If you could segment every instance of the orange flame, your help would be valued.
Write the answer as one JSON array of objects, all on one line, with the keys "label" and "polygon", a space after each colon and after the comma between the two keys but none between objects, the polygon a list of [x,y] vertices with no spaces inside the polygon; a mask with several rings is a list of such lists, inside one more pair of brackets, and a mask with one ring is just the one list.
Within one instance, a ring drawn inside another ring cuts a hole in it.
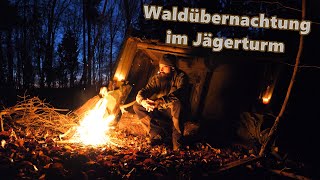
[{"label": "orange flame", "polygon": [[262,97],[262,103],[266,105],[267,103],[268,105],[270,101],[273,93],[273,87],[269,86],[268,86],[264,93]]},{"label": "orange flame", "polygon": [[110,128],[110,123],[115,119],[115,115],[106,115],[107,103],[107,99],[105,98],[101,98],[96,104],[94,108],[93,109],[88,111],[86,115],[83,119],[80,124],[77,128],[76,133],[73,137],[76,141],[82,143],[86,145],[90,145],[97,146],[106,144],[110,142],[110,138],[107,134],[109,131],[111,127]]},{"label": "orange flame", "polygon": [[115,75],[115,80],[120,81],[124,80],[125,79],[123,74],[118,73],[116,74]]}]

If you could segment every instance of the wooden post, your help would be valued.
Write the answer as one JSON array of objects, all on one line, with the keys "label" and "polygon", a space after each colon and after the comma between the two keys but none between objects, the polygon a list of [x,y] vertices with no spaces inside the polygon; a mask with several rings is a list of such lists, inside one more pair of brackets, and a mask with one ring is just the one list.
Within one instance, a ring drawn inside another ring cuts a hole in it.
[{"label": "wooden post", "polygon": [[5,131],[4,130],[3,125],[3,119],[4,118],[0,117],[1,128],[1,132]]}]

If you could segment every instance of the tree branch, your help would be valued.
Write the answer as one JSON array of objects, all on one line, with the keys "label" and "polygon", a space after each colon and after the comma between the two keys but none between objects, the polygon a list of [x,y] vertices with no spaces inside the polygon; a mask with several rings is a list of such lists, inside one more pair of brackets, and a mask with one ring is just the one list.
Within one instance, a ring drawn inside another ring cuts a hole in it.
[{"label": "tree branch", "polygon": [[[269,148],[270,144],[272,143],[274,138],[277,131],[278,126],[280,119],[282,116],[286,108],[291,92],[293,86],[297,73],[300,60],[303,48],[303,35],[300,35],[300,39],[298,52],[296,58],[296,60],[293,73],[291,79],[286,95],[286,96],[281,109],[271,129],[265,142],[262,146],[260,150],[259,155],[260,156],[264,155],[266,149]],[[305,19],[305,13],[306,15],[305,8],[305,0],[302,0],[302,20]]]}]

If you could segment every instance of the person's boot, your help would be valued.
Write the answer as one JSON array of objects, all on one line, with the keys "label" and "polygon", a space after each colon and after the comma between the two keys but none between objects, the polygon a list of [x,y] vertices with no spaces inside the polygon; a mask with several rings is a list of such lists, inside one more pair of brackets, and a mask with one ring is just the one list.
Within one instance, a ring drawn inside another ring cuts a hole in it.
[{"label": "person's boot", "polygon": [[174,141],[172,141],[173,145],[173,151],[179,151],[181,148],[181,144],[177,141],[172,140]]},{"label": "person's boot", "polygon": [[163,143],[163,140],[160,134],[156,134],[150,133],[151,142],[150,140],[151,147],[152,146],[154,146],[159,145]]},{"label": "person's boot", "polygon": [[182,146],[182,144],[180,142],[181,134],[177,131],[173,130],[175,131],[172,133],[172,140],[173,150],[176,151],[180,150]]}]

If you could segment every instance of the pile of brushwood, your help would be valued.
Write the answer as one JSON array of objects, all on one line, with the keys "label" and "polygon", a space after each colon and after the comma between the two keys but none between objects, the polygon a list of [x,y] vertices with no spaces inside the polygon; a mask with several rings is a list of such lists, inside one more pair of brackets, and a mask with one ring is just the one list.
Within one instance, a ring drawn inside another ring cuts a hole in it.
[{"label": "pile of brushwood", "polygon": [[[74,143],[70,143],[60,140],[59,135],[66,132],[71,127],[78,124],[79,117],[71,113],[61,113],[60,110],[53,107],[36,98],[28,98],[24,97],[22,101],[15,106],[1,111],[1,122],[2,130],[0,133],[0,177],[6,179],[120,179],[161,178],[166,179],[187,179],[203,177],[237,178],[246,177],[246,179],[255,179],[259,177],[266,179],[266,175],[265,171],[257,171],[258,167],[264,166],[282,168],[284,164],[274,158],[270,158],[262,160],[258,158],[250,150],[241,148],[237,146],[219,148],[213,147],[209,144],[203,141],[190,144],[180,151],[173,151],[167,144],[150,145],[147,138],[143,137],[130,135],[125,132],[115,129],[110,132],[110,139],[114,142],[103,146],[95,147]],[[247,171],[229,171],[239,166]],[[270,172],[269,177],[273,177]],[[304,164],[295,164],[301,166]],[[249,159],[257,159],[254,161]],[[242,161],[248,159],[248,161]]]}]

